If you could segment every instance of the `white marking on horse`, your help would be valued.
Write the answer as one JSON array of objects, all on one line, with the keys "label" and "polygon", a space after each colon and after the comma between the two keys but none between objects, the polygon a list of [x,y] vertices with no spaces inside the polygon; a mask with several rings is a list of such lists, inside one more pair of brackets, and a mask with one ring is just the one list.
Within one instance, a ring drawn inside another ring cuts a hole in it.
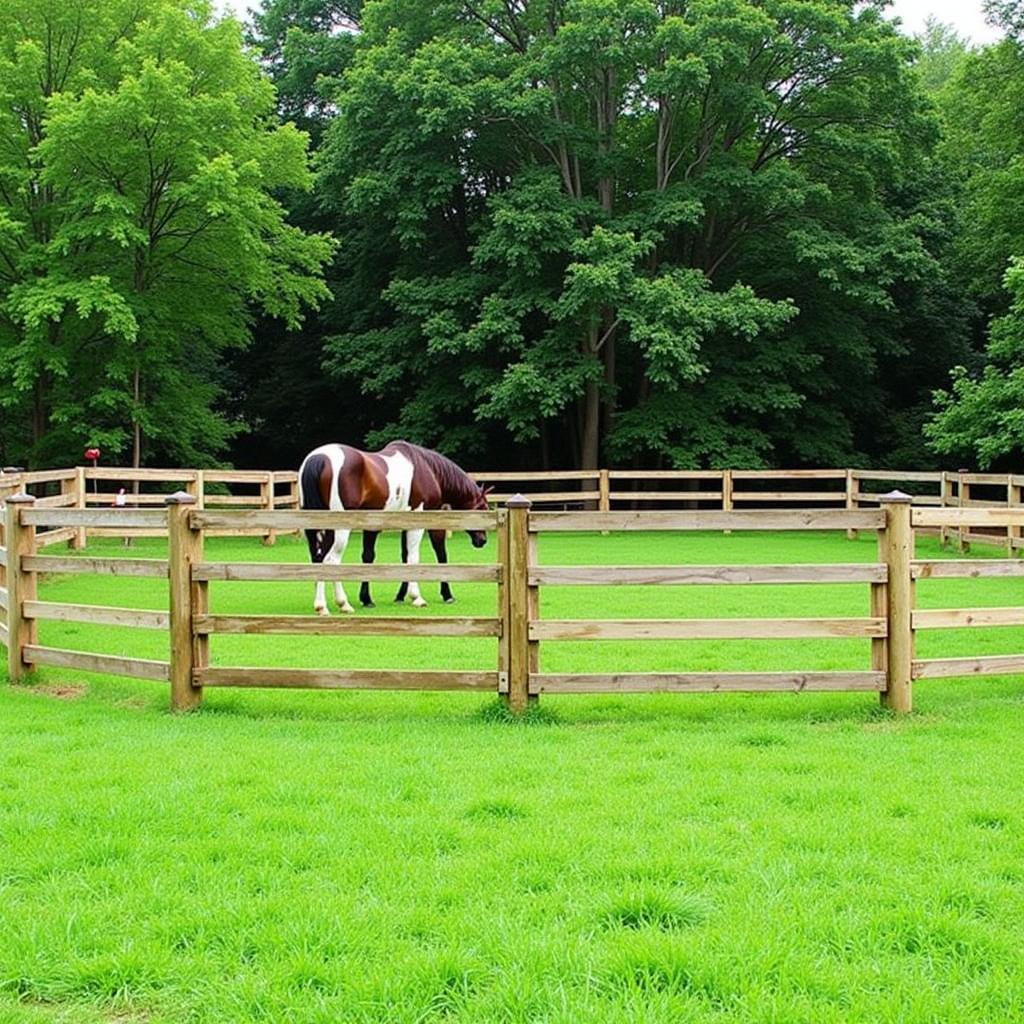
[{"label": "white marking on horse", "polygon": [[[305,507],[306,497],[302,490],[303,471],[307,460],[316,455],[325,455],[331,464],[331,473],[328,506],[330,510],[344,511],[338,486],[345,457],[344,449],[339,444],[325,444],[310,452],[304,460],[299,472],[301,505]],[[336,565],[341,564],[351,530],[335,530],[334,543],[323,559],[322,564]],[[329,615],[325,594],[325,581],[319,580],[316,584],[314,603],[314,613],[325,616]],[[350,603],[341,581],[335,581],[335,601],[342,612],[350,613],[355,611]]]}]

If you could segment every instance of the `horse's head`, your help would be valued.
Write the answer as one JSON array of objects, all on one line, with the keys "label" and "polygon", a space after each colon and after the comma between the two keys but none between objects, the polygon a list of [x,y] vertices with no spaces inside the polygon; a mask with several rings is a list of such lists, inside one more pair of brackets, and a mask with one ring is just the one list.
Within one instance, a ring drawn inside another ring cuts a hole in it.
[{"label": "horse's head", "polygon": [[[488,497],[493,488],[489,486],[485,488],[477,486],[472,500],[472,504],[467,507],[474,511],[489,511],[489,506]],[[474,547],[481,548],[486,545],[487,539],[486,531],[478,530],[469,530],[468,534]]]}]

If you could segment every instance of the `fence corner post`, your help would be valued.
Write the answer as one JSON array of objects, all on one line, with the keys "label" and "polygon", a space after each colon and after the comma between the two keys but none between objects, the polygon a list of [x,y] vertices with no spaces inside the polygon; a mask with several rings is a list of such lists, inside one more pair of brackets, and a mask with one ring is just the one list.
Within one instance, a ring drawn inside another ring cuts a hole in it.
[{"label": "fence corner post", "polygon": [[22,559],[36,554],[36,531],[34,525],[23,525],[21,521],[21,509],[31,508],[36,499],[27,493],[15,493],[6,497],[5,524],[6,561],[8,674],[12,683],[20,682],[34,667],[24,659],[24,648],[37,644],[38,633],[37,620],[24,616],[24,602],[36,600],[37,594],[37,580],[35,572],[24,568]]},{"label": "fence corner post", "polygon": [[[848,511],[852,511],[860,508],[856,498],[857,491],[855,489],[856,485],[855,470],[847,468],[845,472],[845,506]],[[856,540],[858,537],[858,531],[853,529],[848,529],[846,535],[848,540]]]},{"label": "fence corner post", "polygon": [[529,528],[530,501],[519,493],[506,502],[507,515],[506,519],[507,541],[504,548],[506,559],[504,568],[506,601],[505,627],[503,641],[507,646],[507,654],[504,660],[508,677],[506,704],[512,712],[518,714],[525,711],[530,701],[529,685],[531,666],[531,646],[529,636],[529,624],[531,617],[529,570],[531,544]]},{"label": "fence corner post", "polygon": [[912,712],[912,687],[914,644],[913,624],[914,588],[911,565],[914,554],[914,536],[911,517],[912,497],[898,490],[880,496],[880,503],[886,514],[886,524],[882,539],[884,560],[888,567],[887,602],[887,617],[888,633],[887,642],[886,689],[881,696],[882,704],[896,713],[904,714]]},{"label": "fence corner post", "polygon": [[[86,470],[84,466],[77,466],[74,489],[75,501],[75,508],[83,510],[87,508],[87,491]],[[77,529],[71,545],[74,550],[81,550],[87,547],[87,534],[85,526]]]},{"label": "fence corner post", "polygon": [[203,542],[202,534],[192,528],[189,517],[197,501],[197,496],[180,491],[166,497],[168,536],[169,601],[170,633],[170,668],[171,708],[175,711],[188,711],[197,708],[202,700],[202,687],[195,685],[194,676],[196,661],[193,637],[192,565],[202,560]]}]

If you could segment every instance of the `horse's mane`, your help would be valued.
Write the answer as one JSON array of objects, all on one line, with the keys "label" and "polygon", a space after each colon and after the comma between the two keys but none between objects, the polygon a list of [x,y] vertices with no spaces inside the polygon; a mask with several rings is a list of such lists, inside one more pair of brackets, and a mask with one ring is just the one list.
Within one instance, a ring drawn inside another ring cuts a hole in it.
[{"label": "horse's mane", "polygon": [[479,488],[469,475],[453,461],[439,452],[405,441],[393,442],[410,450],[429,467],[436,477],[443,494],[447,498],[457,498],[474,497]]}]

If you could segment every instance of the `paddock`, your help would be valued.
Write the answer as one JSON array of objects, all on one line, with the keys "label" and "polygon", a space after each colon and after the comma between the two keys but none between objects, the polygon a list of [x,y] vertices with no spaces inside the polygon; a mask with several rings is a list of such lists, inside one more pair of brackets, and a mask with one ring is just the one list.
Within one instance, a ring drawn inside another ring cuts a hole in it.
[{"label": "paddock", "polygon": [[[1024,609],[1015,595],[995,606],[986,605],[979,581],[991,579],[1013,586],[1024,573],[1024,564],[1014,558],[949,558],[941,548],[915,555],[917,532],[1013,537],[1024,523],[1024,509],[914,506],[910,496],[895,492],[875,508],[560,512],[537,510],[523,497],[488,512],[369,513],[199,507],[198,495],[182,492],[162,499],[164,508],[78,508],[18,494],[7,497],[0,621],[11,681],[23,680],[41,667],[122,675],[169,685],[174,710],[198,707],[207,688],[462,690],[497,694],[518,714],[545,695],[583,693],[825,691],[872,693],[896,713],[911,711],[916,680],[1024,673],[1024,641],[1013,630],[1024,625]],[[210,538],[291,535],[307,528],[486,530],[492,539],[483,562],[469,560],[443,565],[398,566],[393,564],[327,566],[215,557]],[[472,609],[344,616],[322,619],[260,601],[258,613],[223,611],[215,594],[225,585],[243,584],[254,593],[275,584],[318,580],[374,580],[379,586],[411,579],[483,586]],[[759,564],[740,566],[726,562],[620,564],[609,558],[616,537],[640,534],[653,552],[690,533],[717,537],[724,551],[735,535],[758,534],[770,553],[777,537],[806,534],[873,538],[870,560],[815,562],[756,559]],[[702,590],[816,589],[836,586],[856,595],[841,614],[787,614],[788,601],[780,595],[770,613],[700,615]],[[362,636],[381,642],[426,638],[442,653],[463,638],[485,642],[472,668],[441,660],[430,667],[339,664],[337,653]],[[798,655],[800,640],[859,652],[831,663],[828,656],[775,669],[736,662],[707,669],[681,649],[693,641],[727,649],[743,640],[782,644]],[[99,604],[94,599],[53,600],[46,580],[70,576],[153,580],[148,600],[163,592],[157,607]],[[210,649],[232,650],[222,637],[264,637],[267,652],[280,637],[323,638],[330,645],[316,667],[213,658]],[[164,647],[157,657],[140,657],[140,645],[125,644],[114,654],[40,639],[41,623],[162,633]],[[43,554],[45,541],[61,530],[72,543],[84,531],[169,537],[161,558],[116,552]],[[952,655],[932,656],[922,639],[939,630],[993,632],[1017,643],[999,651],[964,640]],[[919,581],[978,580],[977,597],[955,605],[917,606]],[[564,535],[589,537],[594,549],[588,565],[573,565],[539,556],[543,540]],[[673,643],[676,661],[659,660],[659,670],[636,668],[635,652]],[[619,665],[592,655],[608,642],[630,646],[635,655]],[[655,592],[665,589],[674,597],[671,615],[643,615]],[[549,614],[547,593],[571,591],[572,615]],[[587,591],[601,593],[600,614],[581,615]]]}]

